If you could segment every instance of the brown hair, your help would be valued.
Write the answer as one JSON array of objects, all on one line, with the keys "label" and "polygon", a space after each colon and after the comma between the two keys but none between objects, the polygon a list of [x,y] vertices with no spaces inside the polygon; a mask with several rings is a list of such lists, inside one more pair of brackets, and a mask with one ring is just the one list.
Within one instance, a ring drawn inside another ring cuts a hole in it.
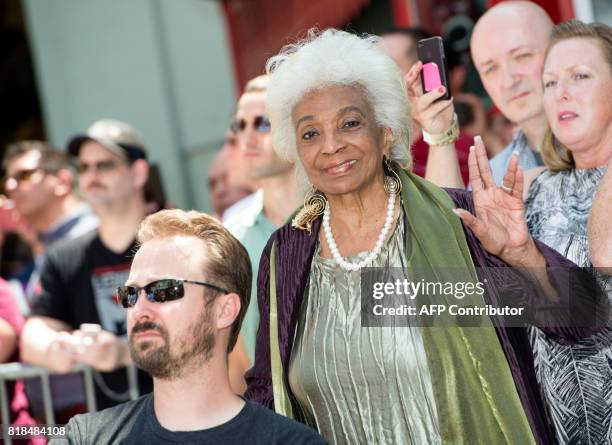
[{"label": "brown hair", "polygon": [[11,161],[16,158],[32,151],[36,151],[40,153],[40,168],[52,173],[55,173],[60,170],[65,169],[71,170],[72,166],[67,156],[47,142],[35,140],[25,140],[8,145],[3,160],[3,168],[6,169]]},{"label": "brown hair", "polygon": [[207,249],[208,259],[205,266],[206,274],[210,276],[211,283],[235,293],[239,296],[241,305],[240,311],[233,324],[228,345],[228,354],[232,350],[237,340],[250,299],[252,274],[250,260],[247,252],[240,242],[216,219],[206,214],[195,211],[186,211],[178,209],[160,211],[147,217],[141,224],[138,232],[137,239],[140,245],[154,239],[161,239],[173,236],[192,236],[205,242]]},{"label": "brown hair", "polygon": [[[545,61],[553,46],[562,41],[573,38],[581,38],[592,39],[599,44],[605,59],[612,73],[612,28],[606,24],[598,23],[592,23],[588,24],[577,20],[570,20],[555,26],[552,33],[550,43],[545,55]],[[556,172],[574,168],[575,164],[571,151],[562,145],[555,137],[552,133],[550,126],[548,123],[542,147],[542,156],[545,163],[549,170]]]}]

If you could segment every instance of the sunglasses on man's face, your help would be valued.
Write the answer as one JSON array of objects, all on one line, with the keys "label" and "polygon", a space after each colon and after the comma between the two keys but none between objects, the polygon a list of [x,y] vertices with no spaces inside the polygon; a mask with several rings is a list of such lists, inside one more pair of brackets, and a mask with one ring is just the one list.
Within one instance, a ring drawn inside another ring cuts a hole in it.
[{"label": "sunglasses on man's face", "polygon": [[[262,116],[256,116],[252,122],[252,125],[255,131],[263,133],[269,132],[271,128],[270,122],[267,116],[260,115]],[[237,119],[232,123],[231,128],[234,133],[238,133],[244,131],[250,123],[243,119]]]},{"label": "sunglasses on man's face", "polygon": [[90,164],[79,162],[76,167],[78,174],[83,174],[91,170],[95,170],[97,174],[101,174],[115,170],[118,167],[119,163],[115,161],[111,160],[106,160]]},{"label": "sunglasses on man's face", "polygon": [[191,280],[175,279],[162,279],[150,283],[143,287],[127,286],[122,286],[117,289],[118,303],[124,308],[130,308],[135,306],[141,291],[145,290],[145,295],[148,301],[156,303],[161,303],[169,301],[174,301],[183,298],[185,294],[184,289],[184,283],[196,284],[207,287],[221,293],[226,294],[230,292],[215,285],[209,283]]},{"label": "sunglasses on man's face", "polygon": [[5,188],[8,183],[12,182],[16,185],[23,181],[30,181],[37,172],[43,171],[43,169],[39,167],[32,169],[26,169],[20,170],[16,172],[11,175],[4,178],[4,182]]}]

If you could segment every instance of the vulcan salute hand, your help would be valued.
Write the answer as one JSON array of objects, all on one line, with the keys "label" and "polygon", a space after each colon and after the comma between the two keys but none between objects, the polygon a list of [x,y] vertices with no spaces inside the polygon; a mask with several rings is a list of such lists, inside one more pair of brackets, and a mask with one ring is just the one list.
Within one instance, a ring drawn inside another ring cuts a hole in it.
[{"label": "vulcan salute hand", "polygon": [[471,229],[482,245],[488,252],[499,257],[511,266],[545,266],[544,258],[537,248],[527,229],[523,199],[523,172],[518,166],[518,157],[513,155],[501,187],[497,187],[493,179],[485,148],[481,138],[477,136],[475,140],[475,146],[471,147],[468,161],[469,175],[475,211],[475,216],[463,209],[454,210],[467,227]]}]

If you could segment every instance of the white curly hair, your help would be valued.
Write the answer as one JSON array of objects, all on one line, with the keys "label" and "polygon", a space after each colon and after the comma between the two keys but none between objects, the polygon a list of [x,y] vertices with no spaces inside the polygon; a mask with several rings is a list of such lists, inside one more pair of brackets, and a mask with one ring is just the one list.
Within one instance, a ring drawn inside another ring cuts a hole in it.
[{"label": "white curly hair", "polygon": [[311,28],[306,38],[296,43],[287,45],[266,62],[266,71],[270,77],[267,94],[267,110],[271,123],[273,145],[279,156],[295,163],[299,189],[303,194],[311,187],[298,157],[294,124],[292,120],[292,110],[306,93],[330,84],[337,84],[359,86],[365,91],[366,99],[372,107],[378,125],[390,129],[393,136],[390,157],[405,168],[412,169],[412,159],[409,142],[411,122],[405,82],[396,63],[377,47],[378,37],[370,35],[359,36],[335,29],[329,29],[321,33]]}]

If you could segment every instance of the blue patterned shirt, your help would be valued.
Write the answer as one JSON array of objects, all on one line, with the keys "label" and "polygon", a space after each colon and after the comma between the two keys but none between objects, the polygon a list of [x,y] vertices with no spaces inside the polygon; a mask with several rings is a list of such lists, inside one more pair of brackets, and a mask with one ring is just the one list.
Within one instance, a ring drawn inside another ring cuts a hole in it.
[{"label": "blue patterned shirt", "polygon": [[523,131],[519,129],[511,143],[505,148],[490,160],[490,165],[494,181],[498,186],[502,184],[503,178],[508,168],[512,153],[516,150],[519,154],[519,165],[523,171],[543,165],[542,159],[539,153],[532,150]]}]

